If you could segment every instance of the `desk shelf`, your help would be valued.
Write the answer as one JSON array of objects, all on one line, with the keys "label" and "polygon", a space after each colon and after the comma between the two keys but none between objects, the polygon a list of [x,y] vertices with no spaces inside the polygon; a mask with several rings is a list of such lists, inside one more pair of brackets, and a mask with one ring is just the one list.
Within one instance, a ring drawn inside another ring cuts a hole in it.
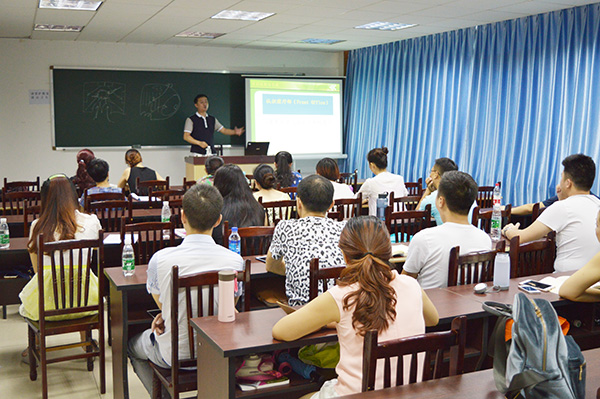
[{"label": "desk shelf", "polygon": [[270,388],[259,389],[252,391],[241,391],[237,386],[236,388],[235,397],[248,399],[252,398],[273,397],[283,397],[281,396],[289,397],[290,394],[295,393],[299,393],[304,394],[317,391],[320,389],[320,384],[316,382],[312,382],[303,378],[297,374],[292,372],[288,377],[290,380],[290,384],[286,386],[281,386]]}]

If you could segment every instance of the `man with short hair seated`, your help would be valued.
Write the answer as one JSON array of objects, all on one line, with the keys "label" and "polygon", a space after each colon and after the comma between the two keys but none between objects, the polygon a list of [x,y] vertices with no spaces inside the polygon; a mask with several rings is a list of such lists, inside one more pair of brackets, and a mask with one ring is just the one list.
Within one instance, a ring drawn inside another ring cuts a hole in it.
[{"label": "man with short hair seated", "polygon": [[[333,198],[334,188],[329,180],[319,175],[312,175],[302,179],[298,186],[296,200],[299,219],[284,220],[279,222],[276,226],[266,262],[267,271],[286,276],[285,286],[289,304],[293,306],[307,304],[309,296],[309,263],[312,258],[319,258],[319,268],[325,268],[345,265],[342,253],[338,245],[341,232],[345,224],[326,217],[327,212],[333,205]],[[322,286],[318,289],[322,293]]]},{"label": "man with short hair seated", "polygon": [[557,251],[554,265],[555,271],[564,271],[577,270],[587,263],[594,255],[600,251],[600,245],[595,237],[595,218],[600,208],[600,199],[589,193],[595,178],[595,163],[590,157],[583,154],[574,154],[565,158],[562,162],[564,168],[557,190],[559,200],[551,205],[526,229],[520,230],[519,225],[507,224],[503,230],[503,234],[509,239],[519,235],[521,244],[542,238],[552,231],[556,231],[556,239]]},{"label": "man with short hair seated", "polygon": [[477,196],[478,185],[468,173],[456,171],[450,171],[443,174],[438,186],[436,202],[443,224],[438,226],[422,230],[413,236],[408,249],[408,255],[402,273],[409,275],[417,279],[423,289],[442,287],[447,287],[450,250],[454,247],[460,246],[460,254],[492,249],[492,241],[488,234],[470,224],[468,217],[469,211]]},{"label": "man with short hair seated", "polygon": [[[224,199],[215,187],[207,185],[194,185],[183,195],[181,218],[187,235],[179,246],[162,249],[153,255],[148,265],[147,291],[151,294],[162,312],[156,316],[152,323],[152,327],[129,340],[128,354],[136,373],[150,394],[152,390],[152,370],[147,361],[151,361],[161,367],[170,368],[171,356],[171,292],[171,275],[173,266],[178,265],[180,276],[203,272],[230,269],[241,271],[244,267],[243,259],[237,254],[215,243],[211,236],[213,228],[221,222],[221,211]],[[187,314],[182,294],[180,294],[179,315],[179,359],[185,359],[190,357],[188,341]],[[193,306],[198,306],[195,302],[196,296],[193,296]],[[208,299],[203,304],[208,310]],[[237,292],[241,296],[241,289]]]},{"label": "man with short hair seated", "polygon": [[[109,165],[105,160],[98,158],[94,158],[88,163],[87,170],[88,175],[96,182],[96,186],[87,189],[87,195],[101,193],[122,193],[122,189],[109,183]],[[79,203],[83,206],[84,197],[83,193]]]}]

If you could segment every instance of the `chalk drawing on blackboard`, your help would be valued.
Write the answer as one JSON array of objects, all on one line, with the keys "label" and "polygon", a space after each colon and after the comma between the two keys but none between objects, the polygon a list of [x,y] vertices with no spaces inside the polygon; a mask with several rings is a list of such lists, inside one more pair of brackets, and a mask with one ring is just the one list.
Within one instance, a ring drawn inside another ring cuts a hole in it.
[{"label": "chalk drawing on blackboard", "polygon": [[171,83],[167,83],[163,84],[147,84],[143,86],[140,98],[140,115],[151,120],[164,120],[169,118],[177,112],[181,103],[181,98]]},{"label": "chalk drawing on blackboard", "polygon": [[84,89],[83,112],[92,114],[94,119],[102,118],[106,117],[109,122],[113,122],[110,117],[114,114],[118,114],[125,115],[126,84],[115,82],[84,82]]}]

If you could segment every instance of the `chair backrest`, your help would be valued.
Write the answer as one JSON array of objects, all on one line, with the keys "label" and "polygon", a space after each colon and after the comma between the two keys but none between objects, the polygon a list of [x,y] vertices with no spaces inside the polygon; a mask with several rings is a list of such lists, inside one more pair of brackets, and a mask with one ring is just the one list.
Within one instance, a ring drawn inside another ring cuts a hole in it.
[{"label": "chair backrest", "polygon": [[421,196],[411,195],[403,197],[394,197],[394,191],[389,194],[390,199],[388,204],[394,208],[392,208],[394,212],[404,211],[408,211],[417,210],[417,206],[421,200]]},{"label": "chair backrest", "polygon": [[296,200],[287,200],[277,201],[263,202],[260,196],[258,200],[264,208],[270,225],[274,225],[277,221],[282,220],[286,220],[293,219],[297,218]]},{"label": "chair backrest", "polygon": [[[460,247],[456,246],[450,250],[448,278],[448,286],[452,286],[470,284],[492,281],[494,274],[494,268],[495,258],[498,251],[497,249],[482,251],[471,252],[460,256]],[[504,244],[502,240],[502,251]]]},{"label": "chair backrest", "polygon": [[314,258],[310,260],[309,267],[309,301],[310,301],[317,297],[319,293],[319,285],[322,284],[322,292],[328,291],[330,281],[334,286],[341,273],[345,268],[345,266],[338,266],[319,269],[319,258]]},{"label": "chair backrest", "polygon": [[92,202],[87,205],[87,212],[91,214],[95,214],[98,218],[104,230],[108,232],[120,232],[122,219],[127,223],[132,223],[133,219],[131,196],[128,200],[120,199],[122,200],[116,200],[96,201]]},{"label": "chair backrest", "polygon": [[291,200],[295,200],[296,199],[297,187],[286,187],[282,188],[279,188],[278,190],[289,195]]},{"label": "chair backrest", "polygon": [[394,236],[396,242],[409,242],[412,236],[423,229],[430,227],[431,223],[431,207],[429,203],[423,211],[408,211],[392,212],[392,207],[390,206],[386,207],[385,216],[386,225],[390,234]]},{"label": "chair backrest", "polygon": [[511,278],[521,277],[540,274],[551,273],[554,271],[554,263],[556,256],[556,251],[555,232],[551,231],[545,238],[527,243],[520,244],[520,236],[515,236],[510,241],[510,245],[509,252],[511,268]]},{"label": "chair backrest", "polygon": [[338,182],[344,184],[352,186],[353,192],[356,193],[358,192],[358,181],[357,177],[358,173],[358,169],[356,169],[352,172],[348,173],[340,173],[340,178],[339,176]]},{"label": "chair backrest", "polygon": [[174,219],[174,226],[177,228],[182,228],[183,226],[181,219],[182,202],[182,198],[178,199],[173,199],[169,200],[169,206],[171,210],[171,217],[173,221]]},{"label": "chair backrest", "polygon": [[186,191],[190,188],[196,184],[196,180],[187,180],[185,176],[183,179],[183,184],[182,186],[184,191]]},{"label": "chair backrest", "polygon": [[170,201],[178,199],[182,199],[183,195],[185,194],[185,190],[181,189],[156,190],[152,187],[148,187],[148,195],[150,200],[163,201]]},{"label": "chair backrest", "polygon": [[492,208],[493,202],[493,191],[495,186],[478,186],[478,193],[476,201],[479,208]]},{"label": "chair backrest", "polygon": [[360,216],[362,208],[362,192],[356,198],[352,198],[338,199],[334,201],[334,205],[332,209],[333,212],[338,213],[338,220],[342,220]]},{"label": "chair backrest", "polygon": [[[242,256],[258,255],[263,255],[267,253],[271,243],[275,227],[273,226],[249,226],[251,227],[238,228],[238,234],[240,235],[241,253]],[[227,249],[229,246],[229,236],[231,232],[228,221],[224,221],[223,226],[224,230],[223,239],[223,244]]]},{"label": "chair backrest", "polygon": [[547,207],[542,208],[540,207],[540,203],[538,202],[539,203],[535,203],[532,208],[532,214],[531,216],[532,220],[532,224],[539,216]]},{"label": "chair backrest", "polygon": [[2,193],[2,201],[3,211],[5,215],[23,215],[25,207],[29,207],[41,204],[41,196],[39,191],[14,191],[10,192]]},{"label": "chair backrest", "polygon": [[[89,303],[93,296],[92,289],[90,273],[92,273],[91,267],[93,263],[97,264],[98,277],[103,276],[104,260],[103,231],[100,230],[98,239],[72,240],[67,240],[51,242],[44,242],[44,234],[38,234],[38,258],[37,262],[40,329],[43,329],[47,317],[97,311],[98,317],[103,318],[103,302],[101,298],[104,288],[104,278],[98,278],[98,295],[94,297],[100,298],[96,303]],[[50,273],[52,293],[45,292],[45,273]],[[43,265],[47,257],[40,254],[49,255],[51,265]],[[93,253],[97,253],[97,258],[94,263]],[[53,303],[44,303],[49,299]]]},{"label": "chair backrest", "polygon": [[245,176],[248,182],[249,186],[252,190],[256,190],[255,184],[255,180],[253,174],[245,174]]},{"label": "chair backrest", "polygon": [[[490,234],[491,230],[491,221],[493,210],[488,208],[484,211],[479,207],[475,207],[473,211],[472,216],[471,222],[473,226],[477,227],[489,234]],[[502,217],[501,227],[509,223],[510,221],[512,207],[511,204],[507,204],[504,210],[501,211],[501,219]]]},{"label": "chair backrest", "polygon": [[88,194],[88,188],[84,192],[84,210],[89,213],[89,204],[93,202],[115,200],[126,200],[126,197],[124,193],[112,192],[108,192]]},{"label": "chair backrest", "polygon": [[39,218],[41,211],[41,205],[35,205],[29,206],[25,205],[23,213],[24,219],[24,237],[29,237],[29,231],[31,223],[37,218]]},{"label": "chair backrest", "polygon": [[[125,235],[130,234],[135,256],[135,265],[147,264],[154,253],[168,246],[174,246],[174,222],[147,222],[128,224],[126,220],[122,218],[121,223],[121,249],[123,248]],[[137,233],[137,240],[134,239]]]},{"label": "chair backrest", "polygon": [[163,180],[152,180],[140,181],[139,177],[136,178],[136,189],[138,195],[148,195],[148,188],[152,188],[155,190],[169,190],[170,186],[169,185],[169,175]]},{"label": "chair backrest", "polygon": [[423,180],[424,179],[420,178],[415,182],[405,182],[405,186],[407,189],[409,196],[415,196],[422,197],[423,191],[424,191],[423,186]]},{"label": "chair backrest", "polygon": [[[172,293],[171,304],[178,304],[180,295],[184,295],[185,301],[186,314],[188,321],[188,336],[190,359],[179,359],[179,322],[179,306],[171,306],[170,316],[171,320],[171,342],[172,356],[171,360],[172,380],[179,381],[179,367],[196,367],[195,354],[194,333],[189,319],[197,317],[215,316],[215,290],[218,286],[218,271],[209,271],[183,276],[179,276],[178,266],[174,265],[172,269]],[[250,299],[251,289],[250,285],[251,261],[246,259],[244,271],[238,272],[237,280],[244,283],[243,305],[242,311],[250,311]],[[204,300],[208,296],[206,306]],[[203,312],[206,307],[208,312]]]},{"label": "chair backrest", "polygon": [[[392,359],[396,360],[396,386],[406,383],[413,383],[417,382],[419,354],[424,353],[422,380],[425,381],[442,377],[444,351],[449,351],[450,356],[449,363],[449,376],[463,374],[464,356],[466,341],[466,316],[455,317],[452,322],[450,331],[434,332],[378,343],[378,335],[376,330],[367,331],[364,339],[362,377],[362,391],[366,392],[375,389],[377,359],[384,359],[384,388],[390,387],[392,383],[391,379],[392,371]],[[409,377],[407,382],[404,378],[404,355],[410,356],[408,372]]]},{"label": "chair backrest", "polygon": [[30,181],[15,181],[9,182],[5,176],[4,180],[3,189],[3,193],[11,192],[16,191],[40,191],[40,177],[38,176],[36,180]]}]

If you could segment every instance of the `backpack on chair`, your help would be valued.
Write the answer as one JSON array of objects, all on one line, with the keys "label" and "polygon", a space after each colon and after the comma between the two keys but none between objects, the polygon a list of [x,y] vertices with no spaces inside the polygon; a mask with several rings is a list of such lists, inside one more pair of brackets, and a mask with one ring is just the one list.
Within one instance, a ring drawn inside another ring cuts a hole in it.
[{"label": "backpack on chair", "polygon": [[[584,399],[586,370],[585,360],[580,349],[571,336],[564,336],[557,314],[548,300],[530,298],[522,292],[515,296],[513,306],[492,302],[484,302],[483,309],[499,317],[493,332],[489,347],[489,353],[493,358],[494,379],[498,390],[510,399],[520,396],[529,399]],[[512,321],[512,328],[507,327],[507,323]]]}]

